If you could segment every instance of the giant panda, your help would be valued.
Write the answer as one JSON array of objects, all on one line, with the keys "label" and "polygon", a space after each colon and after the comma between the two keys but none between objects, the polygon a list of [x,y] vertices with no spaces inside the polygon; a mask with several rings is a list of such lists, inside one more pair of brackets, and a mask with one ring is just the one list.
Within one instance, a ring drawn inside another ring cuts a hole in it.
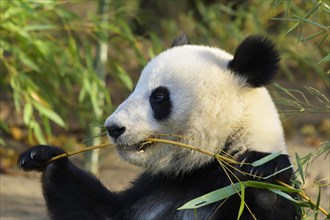
[{"label": "giant panda", "polygon": [[[231,179],[236,183],[235,174],[241,181],[250,180],[259,180],[275,183],[278,179],[288,184],[293,173],[290,169],[264,180],[257,177],[270,175],[291,165],[289,159],[282,128],[276,108],[265,86],[271,82],[279,67],[279,54],[272,42],[263,36],[251,36],[242,41],[233,55],[217,48],[189,44],[187,36],[183,34],[175,39],[171,47],[154,58],[145,66],[134,90],[130,95],[105,121],[105,127],[111,142],[115,144],[120,157],[133,164],[144,168],[145,172],[132,183],[132,187],[122,192],[110,192],[99,180],[78,168],[67,158],[62,159],[46,164],[49,159],[64,152],[61,148],[43,145],[32,148],[21,154],[17,164],[26,171],[34,170],[42,172],[42,187],[50,218],[61,220],[85,219],[90,220],[98,219],[111,220],[170,220],[215,219],[228,220],[237,219],[241,200],[237,194],[226,199],[197,209],[178,210],[178,208],[190,200],[231,184],[223,168],[216,159],[202,153],[167,144],[156,143],[141,145],[146,138],[155,137],[165,138],[160,134],[173,134],[170,139],[204,149],[213,153],[228,154],[240,163],[234,167],[256,176],[244,175],[231,167]],[[300,219],[300,215],[295,206],[288,200],[266,189],[247,188],[245,192],[245,201],[251,212],[246,207],[240,219],[283,220]],[[281,155],[259,167],[253,167],[249,164],[274,152],[281,152]]]}]

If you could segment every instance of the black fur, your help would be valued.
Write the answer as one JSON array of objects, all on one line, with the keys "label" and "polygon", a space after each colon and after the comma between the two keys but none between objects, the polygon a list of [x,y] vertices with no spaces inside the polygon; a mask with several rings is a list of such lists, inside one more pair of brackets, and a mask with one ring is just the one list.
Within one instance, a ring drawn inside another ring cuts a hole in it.
[{"label": "black fur", "polygon": [[[182,220],[193,219],[222,219],[231,220],[236,219],[240,203],[240,199],[238,195],[231,196],[223,205],[222,201],[197,209],[196,213],[192,210],[176,210],[188,201],[216,189],[230,185],[230,181],[216,160],[206,166],[184,174],[178,177],[162,174],[153,175],[147,172],[143,173],[127,191],[117,193],[109,191],[96,179],[78,168],[66,158],[58,160],[47,165],[44,163],[55,155],[65,152],[57,147],[45,146],[38,146],[28,150],[20,155],[18,162],[21,168],[28,171],[33,170],[42,171],[42,187],[51,219],[68,220],[76,219],[85,220],[109,219],[114,220],[144,219],[150,213],[160,210],[152,219],[160,219],[169,220],[178,219]],[[295,208],[289,201],[266,190],[251,188],[247,188],[245,198],[246,203],[259,220],[290,220],[299,219]],[[288,155],[282,155],[256,169],[259,175],[267,176],[290,165]],[[256,152],[247,152],[238,158],[247,162],[252,162],[263,157],[268,154]],[[291,169],[270,178],[265,181],[275,183],[276,178],[289,184],[292,173]],[[246,220],[253,219],[245,207],[241,219]],[[245,165],[238,168],[247,172],[251,171],[251,166]],[[242,181],[254,178],[236,173]],[[237,181],[233,176],[232,180]]]},{"label": "black fur", "polygon": [[188,37],[185,33],[182,33],[182,34],[175,38],[173,42],[172,43],[171,47],[173,47],[187,45],[190,43]]},{"label": "black fur", "polygon": [[277,72],[279,68],[279,52],[275,49],[275,45],[271,41],[264,37],[256,35],[248,37],[239,45],[235,52],[233,60],[229,61],[228,67],[235,73],[242,77],[246,78],[250,86],[254,87],[258,87],[263,86],[269,84],[274,77]]},{"label": "black fur", "polygon": [[152,92],[149,99],[150,104],[153,111],[153,114],[154,118],[160,121],[163,121],[169,117],[172,109],[172,103],[169,90],[165,87],[159,87],[152,91]]}]

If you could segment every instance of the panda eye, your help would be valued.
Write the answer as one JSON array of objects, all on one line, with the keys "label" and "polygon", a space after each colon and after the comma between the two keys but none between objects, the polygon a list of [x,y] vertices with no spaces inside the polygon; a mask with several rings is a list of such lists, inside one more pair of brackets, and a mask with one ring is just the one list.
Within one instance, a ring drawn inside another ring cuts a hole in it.
[{"label": "panda eye", "polygon": [[165,87],[159,87],[155,89],[152,93],[150,97],[150,102],[154,103],[157,104],[155,103],[160,103],[164,101],[169,100],[169,92],[167,88]]},{"label": "panda eye", "polygon": [[170,115],[172,108],[172,103],[170,97],[170,93],[167,87],[158,87],[152,92],[149,98],[150,104],[153,112],[154,118],[160,121],[162,121],[168,118]]},{"label": "panda eye", "polygon": [[154,102],[160,102],[164,100],[165,98],[164,94],[160,93],[156,93],[158,94],[153,94],[151,97],[151,101]]}]

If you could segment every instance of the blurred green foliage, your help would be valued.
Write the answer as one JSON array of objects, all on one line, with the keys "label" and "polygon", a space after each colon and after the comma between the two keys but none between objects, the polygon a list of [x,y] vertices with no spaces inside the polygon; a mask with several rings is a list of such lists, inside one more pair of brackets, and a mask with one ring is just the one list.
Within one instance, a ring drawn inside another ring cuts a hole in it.
[{"label": "blurred green foliage", "polygon": [[330,67],[326,65],[329,60],[329,23],[330,17],[329,12],[330,8],[326,1],[293,1],[289,0],[259,1],[220,1],[207,1],[195,0],[193,1],[181,1],[173,7],[173,2],[155,1],[149,2],[146,9],[141,8],[139,14],[143,29],[156,31],[159,36],[169,42],[181,31],[187,32],[193,43],[209,45],[220,47],[232,53],[239,43],[247,36],[253,34],[262,34],[267,35],[275,41],[281,51],[283,72],[288,79],[293,82],[302,77],[306,79],[315,79],[315,75],[325,84],[329,87],[329,79],[327,73]]},{"label": "blurred green foliage", "polygon": [[[1,1],[1,36],[0,40],[1,48],[0,55],[1,79],[0,84],[4,92],[11,93],[18,113],[23,115],[24,122],[30,130],[30,140],[33,133],[41,144],[46,142],[51,133],[51,123],[68,129],[68,118],[73,115],[83,124],[95,120],[93,116],[103,111],[99,108],[106,108],[105,113],[110,113],[113,108],[110,97],[117,99],[118,93],[127,94],[133,88],[133,84],[146,61],[168,47],[173,38],[181,32],[187,32],[193,43],[203,44],[220,47],[230,52],[249,34],[267,34],[278,44],[283,56],[282,64],[284,77],[292,81],[302,78],[316,80],[328,88],[329,84],[328,64],[329,58],[329,32],[329,5],[324,1],[284,1],[280,0],[268,1],[225,1],[220,4],[216,1],[186,0],[174,3],[170,1],[110,1],[108,20],[102,21],[96,10],[98,1],[62,1],[48,0],[42,1],[14,0],[12,1]],[[109,51],[108,53],[107,82],[111,86],[105,87],[105,82],[96,73],[97,43],[108,38]],[[1,127],[6,129],[7,123],[2,121]]]},{"label": "blurred green foliage", "polygon": [[[114,10],[110,20],[102,23],[96,13],[90,14],[88,18],[83,18],[64,7],[67,2],[61,1],[1,1],[1,36],[0,40],[1,48],[0,54],[1,66],[1,87],[4,92],[11,92],[17,112],[23,115],[24,122],[29,129],[30,139],[34,133],[39,143],[46,143],[46,137],[51,135],[50,120],[60,127],[68,127],[66,122],[69,117],[79,115],[78,120],[89,121],[100,111],[100,102],[105,102],[107,108],[112,108],[109,92],[105,87],[105,82],[98,77],[95,71],[95,52],[97,43],[108,34],[116,35],[118,40],[127,36],[120,29],[129,28],[118,16],[118,12]],[[121,80],[128,89],[132,89],[132,82],[125,71],[121,71],[118,75]],[[112,64],[118,66],[116,60],[112,60]]]}]

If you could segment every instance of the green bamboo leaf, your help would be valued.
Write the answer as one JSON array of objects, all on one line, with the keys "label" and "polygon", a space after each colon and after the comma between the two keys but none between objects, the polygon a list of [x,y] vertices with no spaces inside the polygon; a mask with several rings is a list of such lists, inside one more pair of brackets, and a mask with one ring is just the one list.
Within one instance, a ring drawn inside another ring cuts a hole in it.
[{"label": "green bamboo leaf", "polygon": [[[4,21],[9,18],[12,17],[13,17],[20,14],[22,12],[21,8],[17,7],[11,7],[8,5],[4,5],[2,6],[3,8],[8,7],[8,9],[4,11],[2,15],[2,19],[0,20]],[[3,4],[8,2],[4,2],[1,4]]]},{"label": "green bamboo leaf", "polygon": [[303,169],[302,161],[298,154],[296,152],[295,154],[296,160],[298,168],[298,172],[302,180],[303,184],[305,184],[305,179]]},{"label": "green bamboo leaf", "polygon": [[50,137],[52,133],[51,131],[51,127],[49,121],[49,120],[46,116],[42,116],[42,118],[44,133],[49,137]]},{"label": "green bamboo leaf", "polygon": [[272,160],[282,154],[280,153],[282,152],[275,152],[262,158],[256,161],[251,164],[252,166],[257,167],[266,163]]},{"label": "green bamboo leaf", "polygon": [[152,58],[156,56],[156,54],[157,54],[161,53],[164,49],[164,48],[160,39],[155,33],[150,33],[150,38],[152,42],[152,44],[153,46],[148,49],[148,53],[150,58]]},{"label": "green bamboo leaf", "polygon": [[330,61],[330,54],[327,54],[320,62],[319,60],[319,64],[324,63],[329,63]]},{"label": "green bamboo leaf", "polygon": [[22,90],[18,79],[21,74],[16,74],[15,76],[10,79],[10,84],[13,89],[13,99],[15,108],[18,113],[22,112],[21,111],[21,105],[20,100],[21,102],[21,97],[20,95]]},{"label": "green bamboo leaf", "polygon": [[40,25],[29,25],[22,28],[22,30],[27,32],[32,31],[38,31],[53,30],[57,28],[57,26],[52,24],[42,24]]},{"label": "green bamboo leaf", "polygon": [[92,106],[94,115],[98,116],[99,117],[102,113],[102,109],[100,108],[99,99],[99,94],[97,85],[94,81],[92,84],[92,90],[90,92],[90,99]]},{"label": "green bamboo leaf", "polygon": [[[234,185],[230,185],[217,190],[211,192],[199,197],[192,200],[186,203],[182,206],[178,208],[178,210],[189,209],[194,209],[199,208],[212,203],[222,200],[231,196],[241,191],[241,183],[235,183]],[[245,188],[244,184],[243,185]]]},{"label": "green bamboo leaf", "polygon": [[38,66],[26,53],[21,50],[18,53],[18,57],[21,62],[33,70],[38,71],[36,72],[40,72],[40,70]]},{"label": "green bamboo leaf", "polygon": [[79,50],[76,48],[78,48],[75,40],[73,37],[69,37],[68,40],[68,51],[71,56],[73,56],[73,58],[77,64],[80,64],[80,60],[78,54],[79,54]]},{"label": "green bamboo leaf", "polygon": [[132,80],[128,74],[121,66],[117,65],[116,66],[117,74],[116,74],[117,76],[124,85],[129,91],[132,91],[133,89],[133,84]]},{"label": "green bamboo leaf", "polygon": [[330,6],[325,2],[321,2],[324,10],[326,10],[326,12],[330,13]]},{"label": "green bamboo leaf", "polygon": [[319,211],[318,212],[320,204],[321,190],[321,186],[319,186],[318,196],[317,199],[316,204],[314,210],[315,210],[315,214],[314,219],[317,220],[318,219],[318,215]]},{"label": "green bamboo leaf", "polygon": [[276,172],[273,172],[275,173],[268,175],[270,176],[262,177],[262,179],[267,179],[276,175],[285,171],[289,169],[292,169],[293,167],[293,165],[291,165],[289,166],[284,168]]},{"label": "green bamboo leaf", "polygon": [[133,42],[135,42],[135,37],[131,30],[130,26],[123,20],[118,20],[118,22],[122,28],[122,33],[124,36],[125,37],[130,41]]},{"label": "green bamboo leaf", "polygon": [[65,123],[61,117],[56,113],[50,109],[49,109],[42,105],[36,102],[33,102],[33,106],[39,111],[41,115],[43,115],[48,118],[54,122],[58,125],[64,127],[65,125]]},{"label": "green bamboo leaf", "polygon": [[91,87],[91,81],[88,76],[90,74],[86,71],[85,70],[82,74],[82,87],[80,91],[79,98],[79,102],[82,103],[85,99],[87,95],[91,89],[92,85]]},{"label": "green bamboo leaf", "polygon": [[245,187],[243,183],[244,182],[238,182],[240,183],[241,195],[240,193],[241,201],[239,211],[237,218],[237,220],[239,220],[244,210],[245,204]]},{"label": "green bamboo leaf", "polygon": [[280,190],[274,189],[268,189],[271,191],[285,198],[286,199],[291,201],[297,204],[301,204],[301,202],[292,198],[290,195]]},{"label": "green bamboo leaf", "polygon": [[24,105],[23,120],[26,125],[28,125],[30,123],[32,114],[33,112],[33,107],[31,103],[26,103],[25,107]]},{"label": "green bamboo leaf", "polygon": [[85,87],[82,87],[79,94],[79,98],[78,99],[79,103],[82,103],[85,98],[87,93]]},{"label": "green bamboo leaf", "polygon": [[3,30],[8,30],[9,33],[16,34],[27,40],[31,39],[31,37],[27,32],[22,30],[22,28],[18,25],[17,25],[12,22],[8,21],[8,22],[3,23],[1,26]]},{"label": "green bamboo leaf", "polygon": [[11,130],[7,123],[1,120],[0,123],[0,129],[1,129],[6,132],[9,133],[11,132]]},{"label": "green bamboo leaf", "polygon": [[286,35],[287,35],[295,29],[300,25],[300,22],[298,22],[294,24],[285,34]]},{"label": "green bamboo leaf", "polygon": [[0,145],[4,146],[5,144],[6,146],[6,143],[0,136]]},{"label": "green bamboo leaf", "polygon": [[[74,20],[76,18],[78,18],[77,14],[74,13],[68,10],[63,9],[59,8],[56,9],[58,10],[53,11],[58,14],[58,16],[62,18],[64,20],[69,20],[67,21]],[[50,1],[54,3],[55,2],[57,1]]]},{"label": "green bamboo leaf", "polygon": [[16,5],[17,6],[18,6],[23,9],[23,12],[21,13],[27,13],[32,15],[30,16],[35,16],[35,14],[33,14],[37,11],[35,9],[38,7],[37,4],[31,4],[30,2],[24,1],[12,1],[12,3]]},{"label": "green bamboo leaf", "polygon": [[45,144],[47,143],[45,139],[41,128],[39,124],[34,121],[31,123],[31,127],[33,131],[33,132],[39,143],[40,144]]},{"label": "green bamboo leaf", "polygon": [[[300,20],[300,21],[294,24],[293,27],[292,27],[286,32],[286,36],[287,35],[295,29],[300,25],[302,21],[308,22],[311,21],[307,19],[317,10],[320,5],[320,3],[316,5],[312,10],[308,12],[306,16],[303,18],[298,16],[294,16]],[[316,25],[318,24],[313,24]]]},{"label": "green bamboo leaf", "polygon": [[328,39],[329,34],[325,34],[321,40],[319,41],[315,47],[315,48],[319,48],[324,42],[324,41]]},{"label": "green bamboo leaf", "polygon": [[308,36],[309,37],[306,37],[300,40],[300,42],[302,42],[310,40],[316,37],[321,34],[325,33],[325,30],[321,30],[317,32]]},{"label": "green bamboo leaf", "polygon": [[[100,90],[102,94],[103,95],[104,95],[105,102],[107,106],[107,108],[110,108],[112,105],[110,94],[110,92],[108,91],[103,82],[102,81],[103,84],[101,85],[100,86]],[[101,84],[101,81],[99,81],[100,82]]]},{"label": "green bamboo leaf", "polygon": [[309,19],[297,16],[294,17],[296,17],[307,23],[309,23],[318,27],[322,29],[327,30],[327,27],[320,24]]},{"label": "green bamboo leaf", "polygon": [[258,188],[267,189],[271,189],[280,190],[286,192],[298,192],[302,191],[298,189],[287,188],[287,187],[274,184],[268,183],[268,182],[250,181],[251,180],[244,182],[245,186],[247,187]]},{"label": "green bamboo leaf", "polygon": [[51,52],[50,53],[50,48],[48,44],[47,45],[46,41],[43,41],[38,39],[33,42],[33,43],[41,54],[42,54],[44,58],[47,58]]}]

